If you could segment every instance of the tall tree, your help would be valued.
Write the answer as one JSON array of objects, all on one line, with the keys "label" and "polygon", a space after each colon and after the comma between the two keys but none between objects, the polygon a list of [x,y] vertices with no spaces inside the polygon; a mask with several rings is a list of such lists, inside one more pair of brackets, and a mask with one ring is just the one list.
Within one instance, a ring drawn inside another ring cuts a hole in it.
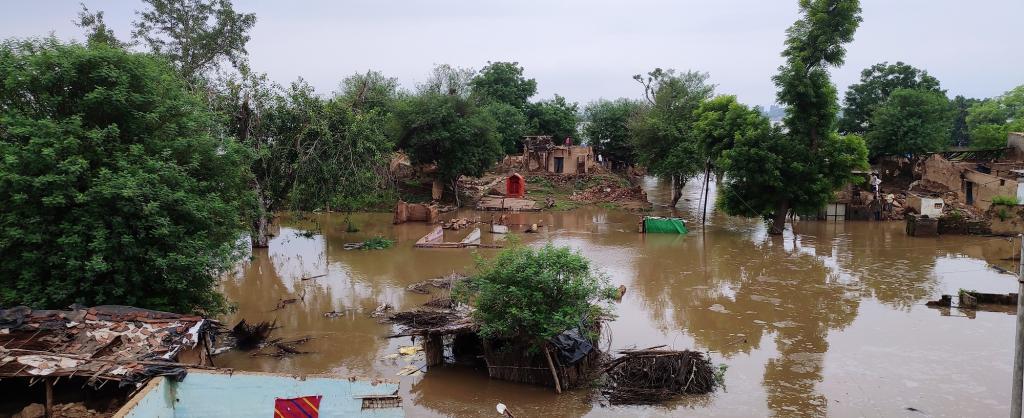
[{"label": "tall tree", "polygon": [[1014,131],[1024,131],[1024,85],[1021,85],[997,97],[985,100],[972,106],[969,110],[966,120],[969,127],[973,148],[997,148],[1005,146],[1008,133]]},{"label": "tall tree", "polygon": [[528,108],[529,98],[535,95],[537,91],[537,84],[535,80],[525,78],[523,67],[519,66],[518,62],[489,62],[470,82],[473,93],[483,100],[488,101],[494,101],[510,105],[524,111]]},{"label": "tall tree", "polygon": [[494,101],[495,102],[488,102],[482,106],[482,110],[487,113],[494,119],[496,134],[505,154],[514,154],[518,152],[521,146],[522,137],[527,134],[530,130],[531,125],[525,113],[520,109],[508,104]]},{"label": "tall tree", "polygon": [[63,308],[71,304],[123,304],[170,311],[215,313],[226,307],[216,288],[220,274],[231,268],[240,256],[236,243],[242,228],[240,214],[247,196],[244,151],[233,141],[213,136],[214,117],[203,103],[186,91],[185,84],[164,60],[101,45],[65,45],[53,40],[4,43],[0,48],[0,162],[0,253],[5,261],[0,267],[0,306],[24,304],[38,308]]},{"label": "tall tree", "polygon": [[579,120],[578,111],[578,104],[574,102],[569,102],[563,97],[556,94],[553,99],[531,104],[527,113],[531,123],[532,135],[551,135],[556,143],[560,144],[568,137],[575,138],[577,134],[577,124]]},{"label": "tall tree", "polygon": [[888,100],[874,111],[871,121],[872,128],[865,137],[872,157],[882,155],[907,155],[913,162],[923,153],[943,150],[947,146],[950,135],[952,112],[949,102],[945,95],[937,92],[913,89],[898,89],[893,91]]},{"label": "tall tree", "polygon": [[613,167],[623,167],[633,165],[635,161],[635,153],[629,127],[630,121],[641,112],[641,103],[629,99],[621,98],[613,101],[601,100],[588,104],[584,110],[584,118],[587,123],[584,128],[584,135],[599,155],[611,162]]},{"label": "tall tree", "polygon": [[250,38],[248,33],[256,23],[255,14],[235,12],[231,0],[143,0],[149,8],[137,12],[138,19],[134,22],[133,38],[145,45],[152,52],[165,56],[173,63],[184,78],[194,85],[203,80],[209,72],[220,67],[226,61],[236,68],[243,66],[247,57],[246,45]]},{"label": "tall tree", "polygon": [[714,85],[707,83],[709,74],[691,71],[678,74],[673,70],[663,70],[658,68],[644,76],[637,75],[633,78],[643,85],[646,104],[644,111],[631,123],[630,129],[639,162],[645,166],[650,173],[670,179],[673,185],[671,206],[676,205],[681,197],[681,191],[686,182],[705,169],[705,162],[692,131],[697,109],[713,95]]},{"label": "tall tree", "polygon": [[861,72],[860,83],[851,84],[848,88],[844,98],[843,116],[839,122],[839,131],[846,133],[866,134],[871,128],[871,121],[874,110],[885,103],[891,93],[898,89],[917,89],[941,93],[945,93],[940,87],[939,81],[924,71],[902,62],[891,64],[884,62],[869,67]]},{"label": "tall tree", "polygon": [[867,166],[865,145],[859,138],[852,136],[841,137],[836,133],[837,93],[829,78],[828,68],[841,65],[845,55],[844,44],[850,42],[861,20],[859,2],[855,0],[799,0],[802,17],[787,30],[786,47],[782,54],[786,61],[773,79],[778,87],[778,101],[789,109],[784,120],[786,132],[771,131],[737,141],[732,149],[724,153],[725,170],[728,174],[719,204],[730,214],[763,217],[771,220],[769,234],[782,234],[789,210],[803,213],[816,211],[832,198],[836,189],[852,179],[851,170]]}]

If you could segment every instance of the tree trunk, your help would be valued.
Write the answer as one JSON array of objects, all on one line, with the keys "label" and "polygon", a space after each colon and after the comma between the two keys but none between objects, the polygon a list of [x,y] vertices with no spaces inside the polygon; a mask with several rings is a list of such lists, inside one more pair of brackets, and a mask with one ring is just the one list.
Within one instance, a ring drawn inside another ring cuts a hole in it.
[{"label": "tree trunk", "polygon": [[672,198],[671,207],[675,208],[681,198],[681,192],[685,183],[681,179],[681,177],[673,175],[671,183],[672,193]]},{"label": "tree trunk", "polygon": [[256,198],[258,207],[256,215],[252,221],[250,233],[253,248],[265,248],[269,247],[270,226],[272,221],[272,214],[267,209],[265,201],[261,195],[261,190],[258,184],[255,186]]},{"label": "tree trunk", "polygon": [[452,180],[452,185],[454,197],[455,205],[456,208],[461,207],[461,205],[458,188],[458,175],[456,178]]},{"label": "tree trunk", "polygon": [[260,214],[253,220],[252,224],[251,235],[253,248],[265,248],[269,247],[270,227],[271,221],[267,215]]},{"label": "tree trunk", "polygon": [[769,229],[769,234],[774,235],[779,235],[783,234],[785,227],[789,205],[788,201],[782,201],[777,204],[776,210],[773,216],[773,221]]}]

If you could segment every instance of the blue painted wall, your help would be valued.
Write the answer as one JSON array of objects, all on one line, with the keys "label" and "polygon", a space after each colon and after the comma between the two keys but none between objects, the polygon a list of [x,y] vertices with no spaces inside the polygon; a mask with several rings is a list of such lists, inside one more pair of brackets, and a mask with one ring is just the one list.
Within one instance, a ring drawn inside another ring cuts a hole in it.
[{"label": "blue painted wall", "polygon": [[165,379],[156,390],[151,391],[133,408],[123,416],[127,418],[169,418],[274,417],[274,398],[291,398],[304,396],[321,395],[320,417],[405,417],[402,407],[361,411],[362,395],[389,395],[397,391],[398,385],[394,383],[379,383],[374,385],[369,382],[333,378],[317,377],[300,378],[287,376],[242,373],[230,374],[191,371],[183,382],[177,383]]}]

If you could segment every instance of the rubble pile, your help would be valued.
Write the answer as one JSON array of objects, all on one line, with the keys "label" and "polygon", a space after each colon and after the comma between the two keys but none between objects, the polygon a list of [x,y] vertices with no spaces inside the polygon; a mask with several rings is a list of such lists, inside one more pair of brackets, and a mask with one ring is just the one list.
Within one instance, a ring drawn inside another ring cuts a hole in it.
[{"label": "rubble pile", "polygon": [[636,201],[647,201],[647,196],[645,191],[639,186],[633,187],[624,187],[611,183],[604,183],[572,194],[569,199],[576,202],[613,202]]},{"label": "rubble pile", "polygon": [[17,307],[0,311],[0,377],[70,376],[75,374],[100,379],[119,381],[122,386],[143,381],[151,376],[184,373],[184,367],[176,362],[178,354],[207,343],[208,332],[216,323],[198,316],[182,315],[123,306],[108,305],[67,311],[47,310],[35,310],[25,307]]},{"label": "rubble pile", "polygon": [[481,221],[479,217],[471,219],[469,218],[454,218],[448,221],[442,221],[442,229],[454,230],[458,230],[474,225],[481,223]]}]

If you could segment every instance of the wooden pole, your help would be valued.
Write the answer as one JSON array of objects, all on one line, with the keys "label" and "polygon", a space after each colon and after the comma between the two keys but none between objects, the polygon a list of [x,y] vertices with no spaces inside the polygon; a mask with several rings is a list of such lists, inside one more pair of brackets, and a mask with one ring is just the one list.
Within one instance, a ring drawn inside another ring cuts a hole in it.
[{"label": "wooden pole", "polygon": [[547,347],[544,348],[544,353],[555,384],[556,393],[561,394],[562,392],[559,379],[551,357],[549,351]]},{"label": "wooden pole", "polygon": [[709,185],[710,165],[710,157],[706,162],[706,168],[704,176],[703,200],[704,198],[702,213],[702,227],[705,223],[706,219],[706,210],[709,191],[708,190]]},{"label": "wooden pole", "polygon": [[46,396],[45,403],[45,414],[46,418],[53,418],[53,378],[45,378],[45,392]]},{"label": "wooden pole", "polygon": [[1012,418],[1020,418],[1022,415],[1022,392],[1024,392],[1024,235],[1020,235],[1022,240],[1020,269],[1018,279],[1019,284],[1016,320],[1015,352],[1013,362],[1013,374],[1010,409]]}]

